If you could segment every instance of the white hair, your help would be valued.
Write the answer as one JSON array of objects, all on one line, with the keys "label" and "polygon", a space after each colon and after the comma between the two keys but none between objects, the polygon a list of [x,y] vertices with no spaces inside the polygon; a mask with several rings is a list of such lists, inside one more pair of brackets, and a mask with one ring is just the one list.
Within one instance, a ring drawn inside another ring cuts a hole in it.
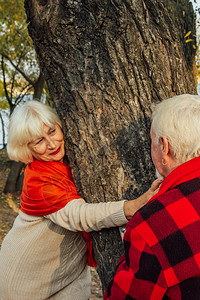
[{"label": "white hair", "polygon": [[155,106],[152,116],[152,128],[155,134],[157,143],[159,143],[160,137],[165,137],[168,139],[171,151],[175,160],[181,163],[183,163],[193,158],[200,156],[200,96],[194,95],[185,94],[177,96],[165,100]]},{"label": "white hair", "polygon": [[16,107],[11,116],[8,131],[8,136],[7,149],[8,155],[11,160],[20,161],[27,163],[33,162],[33,159],[28,144],[34,140],[42,136],[44,124],[52,128],[57,124],[62,128],[61,122],[58,116],[54,110],[50,107],[38,101],[32,100],[34,101],[29,101],[21,106]]}]

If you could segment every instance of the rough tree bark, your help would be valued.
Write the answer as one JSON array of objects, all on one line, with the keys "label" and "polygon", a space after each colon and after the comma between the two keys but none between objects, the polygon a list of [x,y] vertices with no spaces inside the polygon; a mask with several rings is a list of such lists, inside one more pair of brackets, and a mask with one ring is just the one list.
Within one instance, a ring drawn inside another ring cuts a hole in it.
[{"label": "rough tree bark", "polygon": [[[188,93],[196,93],[193,75],[186,62],[180,43],[178,33],[164,5],[164,1],[158,0],[63,0],[25,0],[29,32],[33,40],[50,93],[59,114],[63,122],[66,144],[66,148],[77,186],[80,193],[88,202],[113,201],[123,199],[131,199],[136,197],[148,188],[155,175],[150,156],[149,127],[150,127],[151,103],[177,94]],[[123,252],[117,229],[112,229],[93,234],[93,238],[96,258],[98,262],[98,271],[104,289],[110,279],[119,257]]]},{"label": "rough tree bark", "polygon": [[[193,6],[191,2],[187,0],[165,0],[165,4],[176,27],[178,31],[181,46],[182,46],[187,64],[190,70],[196,74],[195,58],[196,50],[195,45],[196,47],[196,18],[194,14]],[[185,38],[185,35],[191,31],[191,33],[188,38]],[[187,39],[191,39],[192,41],[188,43],[187,44]]]},{"label": "rough tree bark", "polygon": [[33,85],[34,89],[34,93],[33,98],[36,99],[40,100],[42,96],[42,94],[44,87],[45,83],[45,79],[43,73],[40,71],[39,77],[37,79],[34,83]]}]

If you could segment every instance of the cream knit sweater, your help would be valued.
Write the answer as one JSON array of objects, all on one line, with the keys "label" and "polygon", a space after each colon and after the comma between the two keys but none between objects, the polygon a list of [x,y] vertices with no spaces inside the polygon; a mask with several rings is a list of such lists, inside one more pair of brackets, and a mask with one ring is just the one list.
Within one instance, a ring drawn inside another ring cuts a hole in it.
[{"label": "cream knit sweater", "polygon": [[81,232],[82,230],[89,232],[95,230],[100,230],[106,227],[120,226],[127,223],[124,213],[124,201],[93,204],[88,204],[82,199],[76,199],[71,201],[62,209],[56,212],[46,216],[29,216],[20,211],[18,216],[15,221],[12,228],[4,240],[0,252],[0,300],[40,300],[44,299],[61,300],[85,300],[89,299],[90,293],[90,271],[87,265],[86,244]]}]

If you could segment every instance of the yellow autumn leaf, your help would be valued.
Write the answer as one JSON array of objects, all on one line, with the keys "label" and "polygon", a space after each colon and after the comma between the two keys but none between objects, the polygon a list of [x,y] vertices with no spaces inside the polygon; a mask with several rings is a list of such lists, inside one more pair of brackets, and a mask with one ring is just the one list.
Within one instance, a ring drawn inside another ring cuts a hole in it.
[{"label": "yellow autumn leaf", "polygon": [[193,41],[192,39],[189,39],[185,41],[187,43]]},{"label": "yellow autumn leaf", "polygon": [[191,33],[191,31],[189,31],[184,37],[184,38],[188,37]]}]

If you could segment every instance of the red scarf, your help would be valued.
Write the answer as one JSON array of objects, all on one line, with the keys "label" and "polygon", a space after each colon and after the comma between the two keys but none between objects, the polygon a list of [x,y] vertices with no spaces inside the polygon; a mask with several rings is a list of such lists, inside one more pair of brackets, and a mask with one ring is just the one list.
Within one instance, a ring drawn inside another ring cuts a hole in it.
[{"label": "red scarf", "polygon": [[161,186],[157,194],[152,197],[149,201],[151,201],[167,191],[182,183],[193,179],[197,177],[200,177],[200,157],[197,157],[184,163],[179,166],[172,171],[165,179],[161,185]]},{"label": "red scarf", "polygon": [[[39,216],[47,215],[55,212],[65,207],[68,202],[72,200],[81,198],[78,194],[71,171],[69,164],[67,166],[63,163],[57,162],[44,162],[35,160],[26,167],[24,175],[24,182],[21,197],[20,210],[26,214],[30,215]],[[92,250],[92,242],[91,238],[89,234],[83,231],[83,235],[86,241],[87,246],[88,250],[88,265],[96,267],[97,264],[93,257]]]}]

